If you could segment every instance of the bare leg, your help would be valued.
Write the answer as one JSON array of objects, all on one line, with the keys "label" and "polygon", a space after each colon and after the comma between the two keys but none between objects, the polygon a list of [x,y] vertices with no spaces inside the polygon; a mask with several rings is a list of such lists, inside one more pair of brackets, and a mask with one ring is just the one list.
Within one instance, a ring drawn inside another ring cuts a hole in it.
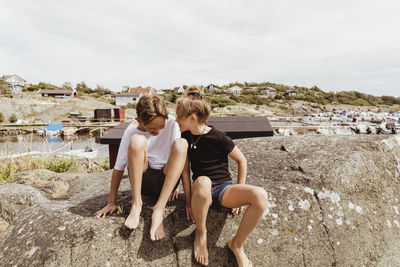
[{"label": "bare leg", "polygon": [[167,163],[164,168],[165,180],[159,197],[156,204],[153,208],[152,221],[150,232],[150,237],[153,241],[162,239],[165,235],[163,223],[163,218],[165,207],[172,192],[183,170],[184,165],[186,160],[187,150],[188,145],[186,140],[181,138],[177,138],[174,142],[172,146],[170,155]]},{"label": "bare leg", "polygon": [[131,229],[136,229],[139,223],[142,206],[141,189],[143,172],[147,169],[147,144],[145,136],[134,134],[131,139],[130,144],[128,151],[128,163],[130,172],[130,182],[132,194],[132,206],[128,217],[125,222],[125,226]]},{"label": "bare leg", "polygon": [[199,263],[204,265],[208,265],[207,235],[206,222],[209,207],[212,201],[211,192],[211,181],[208,177],[202,176],[196,179],[192,186],[191,207],[196,226],[194,246],[194,254],[195,258]]},{"label": "bare leg", "polygon": [[268,196],[266,192],[263,188],[249,185],[237,184],[228,188],[223,196],[221,204],[225,207],[232,208],[237,208],[242,206],[249,205],[244,213],[236,235],[228,242],[228,246],[232,252],[233,252],[240,267],[246,266],[252,266],[252,265],[244,251],[244,244],[247,238],[259,221],[266,207],[268,200]]}]

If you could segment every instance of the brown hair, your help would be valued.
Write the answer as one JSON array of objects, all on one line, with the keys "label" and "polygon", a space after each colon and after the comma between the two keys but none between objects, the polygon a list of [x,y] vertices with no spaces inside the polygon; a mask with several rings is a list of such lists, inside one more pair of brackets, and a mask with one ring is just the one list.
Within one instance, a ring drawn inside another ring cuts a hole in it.
[{"label": "brown hair", "polygon": [[161,97],[157,95],[145,95],[140,98],[136,106],[136,110],[137,116],[145,126],[147,124],[149,123],[157,117],[161,117],[165,119],[168,119],[168,112],[167,112],[165,104]]},{"label": "brown hair", "polygon": [[186,117],[192,114],[197,115],[198,121],[202,123],[207,122],[211,112],[211,108],[209,104],[201,95],[201,89],[197,86],[190,86],[186,91],[185,95],[177,100],[176,111],[177,115]]}]

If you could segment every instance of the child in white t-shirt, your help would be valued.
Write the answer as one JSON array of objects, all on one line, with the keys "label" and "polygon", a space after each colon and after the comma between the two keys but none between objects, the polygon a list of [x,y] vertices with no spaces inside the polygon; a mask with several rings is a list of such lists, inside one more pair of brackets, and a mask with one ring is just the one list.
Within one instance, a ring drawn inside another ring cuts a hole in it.
[{"label": "child in white t-shirt", "polygon": [[167,201],[177,196],[176,188],[186,160],[186,154],[188,145],[185,139],[180,138],[180,130],[173,116],[168,116],[164,101],[158,96],[142,96],[136,106],[137,115],[136,120],[129,125],[122,138],[119,149],[116,163],[113,170],[108,204],[102,209],[95,213],[95,218],[105,217],[107,213],[112,214],[116,209],[116,195],[126,166],[129,166],[129,173],[132,195],[132,207],[129,215],[125,222],[125,226],[131,229],[136,229],[139,223],[141,209],[143,204],[141,195],[152,195],[158,198],[157,202],[153,208],[152,221],[150,232],[150,237],[153,241],[163,238],[165,234],[162,220]]}]

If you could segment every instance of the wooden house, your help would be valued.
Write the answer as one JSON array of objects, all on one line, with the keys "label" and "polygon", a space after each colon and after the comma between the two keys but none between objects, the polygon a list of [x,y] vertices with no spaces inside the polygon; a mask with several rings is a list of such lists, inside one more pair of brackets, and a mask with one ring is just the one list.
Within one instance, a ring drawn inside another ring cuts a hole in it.
[{"label": "wooden house", "polygon": [[41,97],[52,97],[60,99],[69,98],[77,98],[78,96],[78,94],[76,90],[75,89],[69,90],[56,90],[41,89],[37,92],[43,96]]}]

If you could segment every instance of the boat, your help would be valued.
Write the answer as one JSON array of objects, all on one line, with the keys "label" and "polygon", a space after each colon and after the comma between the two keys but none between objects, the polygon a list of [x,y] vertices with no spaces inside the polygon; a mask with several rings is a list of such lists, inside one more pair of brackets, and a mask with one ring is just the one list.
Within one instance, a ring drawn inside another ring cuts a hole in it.
[{"label": "boat", "polygon": [[64,136],[74,136],[75,132],[79,129],[76,127],[66,127],[62,129],[61,134]]},{"label": "boat", "polygon": [[62,123],[51,123],[46,126],[46,127],[41,130],[37,131],[37,134],[41,136],[57,136],[61,134],[63,128]]}]

